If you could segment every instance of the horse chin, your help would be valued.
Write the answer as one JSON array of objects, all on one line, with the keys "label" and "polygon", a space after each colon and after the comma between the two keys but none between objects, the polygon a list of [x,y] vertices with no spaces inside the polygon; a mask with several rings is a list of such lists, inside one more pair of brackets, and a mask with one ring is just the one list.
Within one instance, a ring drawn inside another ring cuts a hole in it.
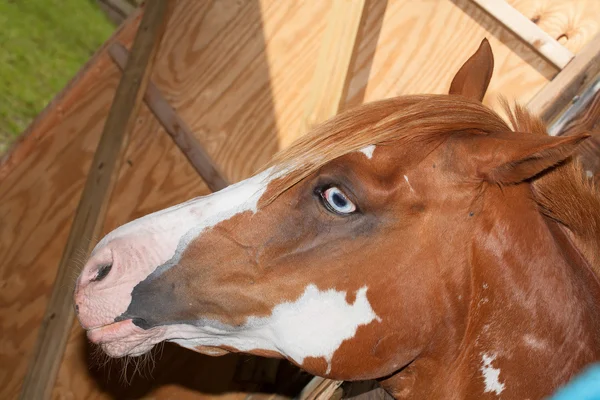
[{"label": "horse chin", "polygon": [[209,346],[194,346],[193,350],[204,355],[206,355],[216,357],[222,356],[230,353],[230,351],[221,348]]},{"label": "horse chin", "polygon": [[149,351],[158,343],[165,339],[165,328],[159,327],[145,330],[133,324],[132,320],[125,320],[87,330],[87,337],[93,343],[99,345],[106,354],[111,357],[138,356],[145,354]]}]

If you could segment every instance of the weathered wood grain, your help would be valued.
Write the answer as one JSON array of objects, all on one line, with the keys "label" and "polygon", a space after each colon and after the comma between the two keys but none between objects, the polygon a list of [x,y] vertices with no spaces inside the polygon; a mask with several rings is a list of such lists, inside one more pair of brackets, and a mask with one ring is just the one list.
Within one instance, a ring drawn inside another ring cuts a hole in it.
[{"label": "weathered wood grain", "polygon": [[[200,175],[211,191],[218,191],[228,186],[219,169],[199,143],[185,122],[177,115],[151,80],[148,84],[144,99],[146,103],[155,116],[161,123],[163,127],[169,134],[199,175]],[[109,53],[120,69],[124,69],[128,60],[129,54],[126,48],[120,43],[115,43],[108,47]]]},{"label": "weathered wood grain", "polygon": [[[196,2],[179,0],[169,23],[151,78],[180,117],[187,122],[196,137],[232,183],[250,175],[298,133],[330,7],[330,2],[285,0]],[[53,104],[12,153],[0,167],[0,265],[0,398],[15,398],[18,394],[56,271],[88,169],[121,74],[104,50],[65,95]],[[344,108],[397,94],[446,92],[454,72],[487,35],[496,56],[496,70],[485,102],[494,106],[496,94],[502,93],[521,102],[526,102],[558,72],[469,1],[389,0],[368,2]],[[119,383],[118,373],[96,372],[83,330],[74,325],[52,397],[57,398],[96,399],[123,398],[210,398],[228,392],[240,399],[246,396],[239,391],[261,391],[230,382],[239,359],[211,359],[168,345],[151,380],[137,379],[132,387]],[[148,213],[210,192],[148,109],[144,106],[138,117],[108,212],[104,231]],[[130,46],[138,17],[127,22],[114,40]],[[596,31],[588,27],[576,35],[577,43],[586,43]],[[590,18],[586,4],[595,8],[594,2],[576,3],[585,18]],[[210,380],[222,377],[222,384],[210,386]]]},{"label": "weathered wood grain", "polygon": [[334,0],[328,15],[327,29],[324,34],[323,40],[320,45],[318,61],[313,76],[311,86],[306,104],[306,109],[303,123],[300,130],[301,136],[309,131],[311,127],[336,115],[340,110],[345,100],[352,62],[355,57],[360,27],[366,14],[365,10],[366,0]]},{"label": "weathered wood grain", "polygon": [[553,38],[563,45],[573,53],[578,53],[600,29],[600,2],[596,0],[506,0],[509,4],[541,28]]},{"label": "weathered wood grain", "polygon": [[[494,75],[484,102],[491,106],[497,105],[497,96],[501,93],[520,101],[526,101],[532,96],[556,73],[556,69],[535,54],[525,45],[480,8],[466,0],[449,1],[390,1],[385,12],[377,45],[363,98],[368,101],[404,94],[429,93],[446,93],[454,74],[477,47],[483,37],[488,37],[496,59]],[[349,96],[353,95],[359,86],[352,81]],[[359,53],[357,64],[363,59]]]},{"label": "weathered wood grain", "polygon": [[577,154],[587,175],[591,177],[593,176],[598,183],[600,180],[600,73],[588,88],[579,94],[577,102],[567,109],[551,127],[551,131],[556,134],[561,135],[570,135],[579,134],[583,132],[588,132],[591,136],[578,147]]}]

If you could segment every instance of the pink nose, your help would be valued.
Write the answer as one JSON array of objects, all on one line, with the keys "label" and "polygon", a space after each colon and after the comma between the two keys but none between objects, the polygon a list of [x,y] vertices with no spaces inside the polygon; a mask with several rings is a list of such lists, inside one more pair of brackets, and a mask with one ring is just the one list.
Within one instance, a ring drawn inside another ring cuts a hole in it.
[{"label": "pink nose", "polygon": [[89,329],[113,323],[127,310],[132,300],[132,294],[135,287],[144,280],[160,265],[170,258],[173,251],[171,246],[166,246],[155,241],[153,236],[143,236],[145,235],[113,237],[108,240],[103,239],[93,252],[82,271],[77,283],[74,296],[75,308],[79,320],[85,329]]},{"label": "pink nose", "polygon": [[86,274],[82,276],[80,283],[84,285],[92,284],[95,282],[99,282],[106,278],[110,272],[112,268],[112,263],[105,264],[101,264],[89,269]]},{"label": "pink nose", "polygon": [[107,248],[103,248],[99,253],[91,257],[84,267],[77,281],[76,293],[85,291],[88,287],[98,284],[107,278],[112,271],[114,262],[112,251]]},{"label": "pink nose", "polygon": [[98,253],[92,256],[83,269],[77,281],[74,294],[74,303],[75,311],[82,325],[86,328],[94,327],[100,325],[112,322],[115,316],[102,315],[103,307],[107,299],[106,289],[113,283],[111,277],[116,274],[111,249],[102,249]]}]

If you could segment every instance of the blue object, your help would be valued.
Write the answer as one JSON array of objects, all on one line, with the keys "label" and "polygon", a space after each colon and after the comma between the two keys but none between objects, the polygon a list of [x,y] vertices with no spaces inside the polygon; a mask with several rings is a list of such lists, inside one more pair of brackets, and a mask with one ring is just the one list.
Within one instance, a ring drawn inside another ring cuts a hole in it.
[{"label": "blue object", "polygon": [[595,364],[588,368],[569,382],[568,384],[560,389],[552,396],[547,400],[600,400],[600,364]]}]

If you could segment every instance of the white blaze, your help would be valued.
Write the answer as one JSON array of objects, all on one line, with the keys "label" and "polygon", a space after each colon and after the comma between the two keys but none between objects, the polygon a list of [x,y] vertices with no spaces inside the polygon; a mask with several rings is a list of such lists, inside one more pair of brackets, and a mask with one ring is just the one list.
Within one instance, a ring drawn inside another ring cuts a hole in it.
[{"label": "white blaze", "polygon": [[332,358],[335,352],[345,340],[353,338],[359,326],[368,324],[375,320],[381,321],[372,308],[366,296],[367,288],[363,287],[356,292],[356,298],[353,304],[346,302],[346,292],[331,289],[322,291],[312,284],[307,286],[303,294],[296,301],[282,303],[274,307],[269,317],[249,317],[244,326],[235,328],[224,326],[219,327],[180,325],[172,326],[169,334],[182,338],[174,341],[184,347],[207,346],[230,346],[240,351],[263,350],[274,351],[288,357],[301,365],[306,357],[324,357],[328,364],[327,374],[330,372]]},{"label": "white blaze", "polygon": [[218,192],[191,200],[145,216],[130,222],[116,229],[103,238],[94,249],[94,253],[113,240],[130,235],[134,235],[142,241],[146,238],[155,237],[159,239],[152,242],[152,247],[161,242],[163,248],[155,266],[166,262],[176,256],[194,239],[206,229],[246,211],[256,212],[258,201],[265,192],[270,181],[276,177],[271,176],[271,169],[243,181],[229,186]]},{"label": "white blaze", "polygon": [[375,145],[369,145],[359,150],[361,152],[369,159],[371,159],[373,155],[374,151],[376,147]]},{"label": "white blaze", "polygon": [[492,367],[492,362],[496,359],[495,355],[482,354],[482,365],[481,370],[484,380],[485,388],[484,392],[493,392],[497,395],[501,394],[505,387],[505,384],[500,382],[499,379],[500,369]]},{"label": "white blaze", "polygon": [[[127,269],[130,264],[136,267],[129,269],[126,274],[113,274],[98,284],[107,286],[126,285],[132,288],[145,279],[158,268],[167,269],[178,263],[181,256],[190,243],[208,229],[243,212],[256,212],[259,201],[266,191],[270,181],[284,174],[271,175],[272,170],[268,170],[210,195],[200,197],[148,215],[128,223],[111,232],[100,241],[93,251],[88,264],[95,265],[114,263],[119,268]],[[131,300],[131,294],[124,291],[118,296],[105,299],[99,306],[94,306],[97,320],[105,320],[110,316],[120,315],[125,312]],[[130,237],[135,237],[135,247],[128,241]]]}]

